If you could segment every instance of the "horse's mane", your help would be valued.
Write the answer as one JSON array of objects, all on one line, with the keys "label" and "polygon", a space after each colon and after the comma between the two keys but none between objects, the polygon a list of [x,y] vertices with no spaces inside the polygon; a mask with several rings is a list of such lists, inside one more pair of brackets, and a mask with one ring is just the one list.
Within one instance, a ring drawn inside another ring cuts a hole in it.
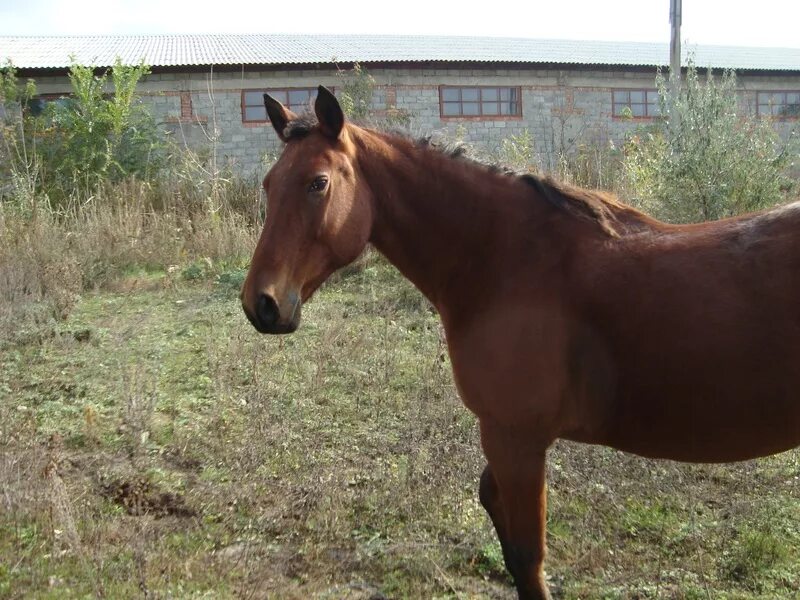
[{"label": "horse's mane", "polygon": [[518,178],[533,188],[540,197],[555,207],[580,218],[587,218],[597,222],[606,233],[613,237],[620,237],[613,224],[617,220],[615,211],[628,209],[611,194],[585,189],[558,181],[550,177],[527,172],[520,172],[505,165],[484,161],[473,154],[472,147],[463,142],[433,142],[431,135],[416,140],[417,147],[431,148],[453,159],[467,161],[485,167],[489,172],[500,175]]},{"label": "horse's mane", "polygon": [[617,211],[626,208],[612,195],[604,192],[589,190],[557,181],[550,177],[542,177],[527,173],[520,176],[523,180],[534,188],[538,194],[554,206],[582,218],[588,218],[597,222],[604,231],[612,237],[620,237],[613,223],[618,222]]},{"label": "horse's mane", "polygon": [[[526,172],[522,173],[507,166],[482,160],[474,154],[472,147],[464,142],[440,141],[429,135],[415,139],[403,131],[380,132],[372,131],[390,139],[400,139],[422,149],[428,149],[442,154],[454,160],[465,161],[485,168],[488,172],[498,175],[518,178],[534,189],[537,195],[553,206],[577,217],[594,221],[611,237],[620,237],[614,225],[618,220],[617,215],[619,211],[634,211],[621,203],[611,194],[581,188],[557,181],[551,177]],[[319,123],[312,112],[306,112],[287,124],[283,133],[286,141],[305,138]]]}]

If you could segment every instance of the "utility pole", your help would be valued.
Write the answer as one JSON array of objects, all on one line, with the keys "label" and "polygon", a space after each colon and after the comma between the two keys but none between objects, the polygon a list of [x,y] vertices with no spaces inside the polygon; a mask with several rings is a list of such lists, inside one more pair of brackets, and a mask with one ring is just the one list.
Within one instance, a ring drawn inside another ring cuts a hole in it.
[{"label": "utility pole", "polygon": [[668,108],[669,114],[668,130],[672,136],[680,131],[680,114],[677,108],[679,102],[681,89],[681,45],[680,32],[682,17],[682,0],[670,0],[670,16],[671,32],[670,55],[670,73],[669,84],[670,100]]},{"label": "utility pole", "polygon": [[681,72],[681,45],[680,32],[682,17],[682,0],[670,0],[670,16],[669,20],[671,25],[670,62],[670,78],[673,89],[673,93],[678,94],[680,90]]}]

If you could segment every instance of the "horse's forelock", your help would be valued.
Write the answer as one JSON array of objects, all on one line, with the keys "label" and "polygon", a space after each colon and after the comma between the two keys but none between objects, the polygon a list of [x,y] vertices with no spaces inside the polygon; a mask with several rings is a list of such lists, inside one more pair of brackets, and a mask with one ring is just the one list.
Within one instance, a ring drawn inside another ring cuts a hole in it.
[{"label": "horse's forelock", "polygon": [[287,123],[283,133],[287,142],[292,140],[301,139],[309,135],[311,132],[318,124],[316,117],[312,114],[306,113]]}]

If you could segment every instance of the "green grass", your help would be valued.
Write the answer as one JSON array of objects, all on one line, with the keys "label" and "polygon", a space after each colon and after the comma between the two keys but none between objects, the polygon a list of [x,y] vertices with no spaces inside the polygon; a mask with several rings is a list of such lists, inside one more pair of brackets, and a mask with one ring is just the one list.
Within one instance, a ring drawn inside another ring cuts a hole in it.
[{"label": "green grass", "polygon": [[[211,271],[198,262],[172,276],[160,272],[132,273],[112,291],[84,293],[65,322],[42,324],[46,332],[7,343],[0,350],[0,598],[157,597],[198,598],[370,598],[513,598],[497,540],[477,500],[477,480],[483,465],[475,421],[457,398],[437,318],[417,292],[381,261],[372,258],[326,285],[305,309],[303,327],[293,336],[259,337],[242,316],[237,296],[243,270]],[[549,557],[546,566],[557,599],[623,598],[797,598],[800,594],[800,454],[796,451],[756,462],[708,466],[649,461],[603,448],[558,443],[550,453]]]}]

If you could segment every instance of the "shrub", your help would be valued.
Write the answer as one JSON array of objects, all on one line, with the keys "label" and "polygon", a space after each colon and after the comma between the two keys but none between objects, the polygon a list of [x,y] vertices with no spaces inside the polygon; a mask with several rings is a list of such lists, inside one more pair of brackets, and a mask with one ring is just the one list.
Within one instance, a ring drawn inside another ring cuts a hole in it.
[{"label": "shrub", "polygon": [[339,98],[342,108],[349,119],[360,121],[365,121],[369,118],[375,84],[374,78],[357,62],[350,71],[338,70],[337,75],[342,83]]},{"label": "shrub", "polygon": [[525,129],[517,135],[513,134],[508,137],[503,139],[499,148],[498,153],[499,162],[515,169],[522,171],[534,171],[538,170],[537,160],[535,154],[535,148],[533,136],[528,129]]},{"label": "shrub", "polygon": [[663,119],[654,126],[638,130],[626,141],[624,163],[628,186],[635,202],[653,215],[670,222],[694,222],[718,219],[775,205],[783,200],[791,186],[791,180],[785,175],[793,154],[792,143],[782,143],[768,119],[747,116],[739,110],[736,93],[736,78],[734,72],[728,70],[716,79],[710,71],[703,82],[694,66],[690,64],[684,86],[677,96],[669,88],[665,79],[659,75],[658,86]]},{"label": "shrub", "polygon": [[[35,103],[36,89],[32,82],[20,86],[14,68],[9,65],[0,74],[0,100],[4,107],[3,145],[2,149],[3,173],[10,181],[25,182],[23,189],[47,196],[57,207],[75,195],[90,196],[102,182],[117,181],[133,176],[148,179],[163,166],[166,154],[162,133],[136,94],[136,83],[150,71],[145,65],[127,66],[117,61],[112,70],[96,75],[93,69],[75,64],[70,69],[71,94],[57,102],[50,102],[42,109]],[[12,191],[18,198],[20,185],[15,185]]]}]

